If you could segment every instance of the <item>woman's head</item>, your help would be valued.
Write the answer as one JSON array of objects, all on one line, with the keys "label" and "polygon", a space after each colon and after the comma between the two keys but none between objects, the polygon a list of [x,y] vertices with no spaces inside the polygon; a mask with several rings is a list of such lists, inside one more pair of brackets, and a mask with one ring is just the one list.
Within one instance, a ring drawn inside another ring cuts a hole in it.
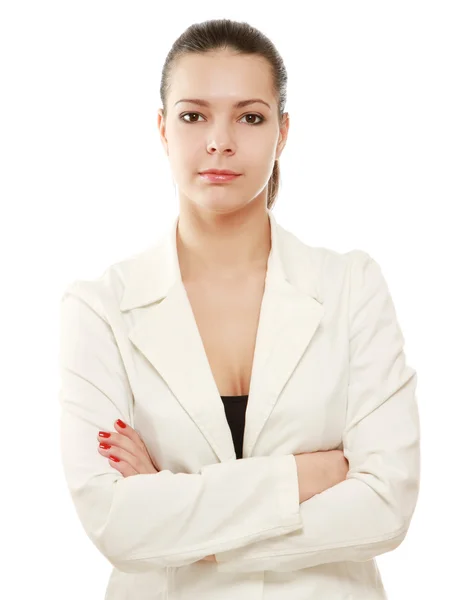
[{"label": "woman's head", "polygon": [[[279,169],[278,160],[286,143],[289,124],[289,114],[285,113],[287,76],[283,61],[271,41],[259,31],[246,23],[222,19],[191,25],[174,43],[167,57],[163,68],[160,92],[163,109],[159,110],[159,126],[162,142],[168,155],[173,176],[179,188],[181,198],[186,198],[213,211],[222,212],[234,210],[255,200],[264,201],[269,210],[273,205],[279,190]],[[203,179],[199,173],[210,168],[231,170],[242,174],[228,183],[211,183]],[[237,107],[236,103],[255,98],[264,100],[269,106],[259,102]],[[193,99],[208,101],[208,106],[180,100]]]}]

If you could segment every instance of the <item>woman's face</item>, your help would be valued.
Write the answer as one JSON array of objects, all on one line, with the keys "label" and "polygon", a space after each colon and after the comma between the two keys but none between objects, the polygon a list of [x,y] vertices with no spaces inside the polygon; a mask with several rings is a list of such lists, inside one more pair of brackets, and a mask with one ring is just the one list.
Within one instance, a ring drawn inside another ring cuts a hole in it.
[{"label": "woman's face", "polygon": [[[167,121],[163,120],[162,109],[159,109],[158,123],[162,142],[169,159],[173,177],[178,187],[180,202],[192,202],[209,210],[221,213],[238,209],[258,198],[266,203],[268,182],[276,159],[280,156],[286,141],[289,123],[287,112],[281,124],[278,119],[276,98],[272,91],[272,79],[269,63],[262,57],[251,55],[237,55],[226,51],[202,55],[190,54],[179,59],[171,75],[170,90],[167,100]],[[213,183],[200,177],[200,171],[211,169],[229,169],[241,175],[229,181]],[[269,106],[259,102],[252,103],[236,108],[235,103],[255,98],[264,100]],[[208,102],[204,106],[182,99],[198,99]]]}]

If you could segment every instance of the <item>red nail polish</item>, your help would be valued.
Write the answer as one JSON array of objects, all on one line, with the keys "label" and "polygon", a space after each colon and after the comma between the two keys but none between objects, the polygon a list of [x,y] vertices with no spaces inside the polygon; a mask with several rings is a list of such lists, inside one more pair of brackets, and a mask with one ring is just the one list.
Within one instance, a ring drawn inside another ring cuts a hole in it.
[{"label": "red nail polish", "polygon": [[111,434],[108,432],[100,431],[99,434],[100,438],[101,437],[109,438]]},{"label": "red nail polish", "polygon": [[117,458],[112,455],[109,455],[109,458],[112,460],[116,462],[120,462],[120,459]]},{"label": "red nail polish", "polygon": [[100,442],[99,447],[103,449],[107,449],[111,448],[111,445],[105,443],[101,443]]},{"label": "red nail polish", "polygon": [[117,422],[118,426],[125,429],[126,425],[121,419],[118,419]]}]

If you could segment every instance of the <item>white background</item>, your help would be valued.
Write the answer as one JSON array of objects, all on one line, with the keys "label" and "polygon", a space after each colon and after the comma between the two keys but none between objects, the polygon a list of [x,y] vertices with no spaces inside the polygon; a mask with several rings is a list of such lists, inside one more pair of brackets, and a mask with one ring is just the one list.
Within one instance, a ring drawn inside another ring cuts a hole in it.
[{"label": "white background", "polygon": [[1,298],[2,332],[2,547],[7,555],[2,561],[2,589],[9,600],[31,598],[103,600],[111,566],[86,537],[65,487],[59,453],[59,420],[58,321],[61,292],[72,279],[98,277],[107,266],[149,246],[177,215],[178,207],[170,169],[157,132],[161,67],[173,42],[191,23],[219,17],[248,21],[272,39],[283,57],[289,74],[287,108],[291,122],[288,142],[281,159],[281,191],[273,211],[278,222],[306,242],[343,252],[361,247],[379,262],[389,285],[405,337],[408,362],[417,370],[422,432],[422,476],[419,502],[407,537],[399,548],[377,559],[390,600],[425,598],[464,598],[468,593],[470,519],[468,509],[469,368],[469,299],[470,39],[469,3],[450,1],[339,2],[237,3],[94,0],[10,2],[0,5]]}]

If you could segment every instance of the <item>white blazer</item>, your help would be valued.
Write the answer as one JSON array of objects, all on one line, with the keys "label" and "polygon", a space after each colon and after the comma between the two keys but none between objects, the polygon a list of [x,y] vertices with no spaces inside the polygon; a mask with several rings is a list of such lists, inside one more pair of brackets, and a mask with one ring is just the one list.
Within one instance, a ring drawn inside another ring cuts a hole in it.
[{"label": "white blazer", "polygon": [[[237,460],[229,424],[182,281],[176,250],[177,218],[155,245],[107,268],[96,280],[76,280],[68,285],[61,299],[60,361],[61,453],[66,481],[80,520],[89,538],[113,566],[105,596],[107,600],[380,600],[387,598],[374,557],[395,549],[404,539],[417,503],[420,468],[420,427],[416,396],[417,372],[406,363],[403,337],[386,281],[377,262],[363,250],[355,249],[345,253],[307,245],[277,223],[270,210],[271,244],[248,399],[242,459]],[[124,478],[97,450],[97,430],[115,431],[113,423],[119,417],[138,431],[160,472]],[[342,448],[350,469],[346,480],[300,504],[295,454]],[[218,562],[196,562],[214,553]]]}]

